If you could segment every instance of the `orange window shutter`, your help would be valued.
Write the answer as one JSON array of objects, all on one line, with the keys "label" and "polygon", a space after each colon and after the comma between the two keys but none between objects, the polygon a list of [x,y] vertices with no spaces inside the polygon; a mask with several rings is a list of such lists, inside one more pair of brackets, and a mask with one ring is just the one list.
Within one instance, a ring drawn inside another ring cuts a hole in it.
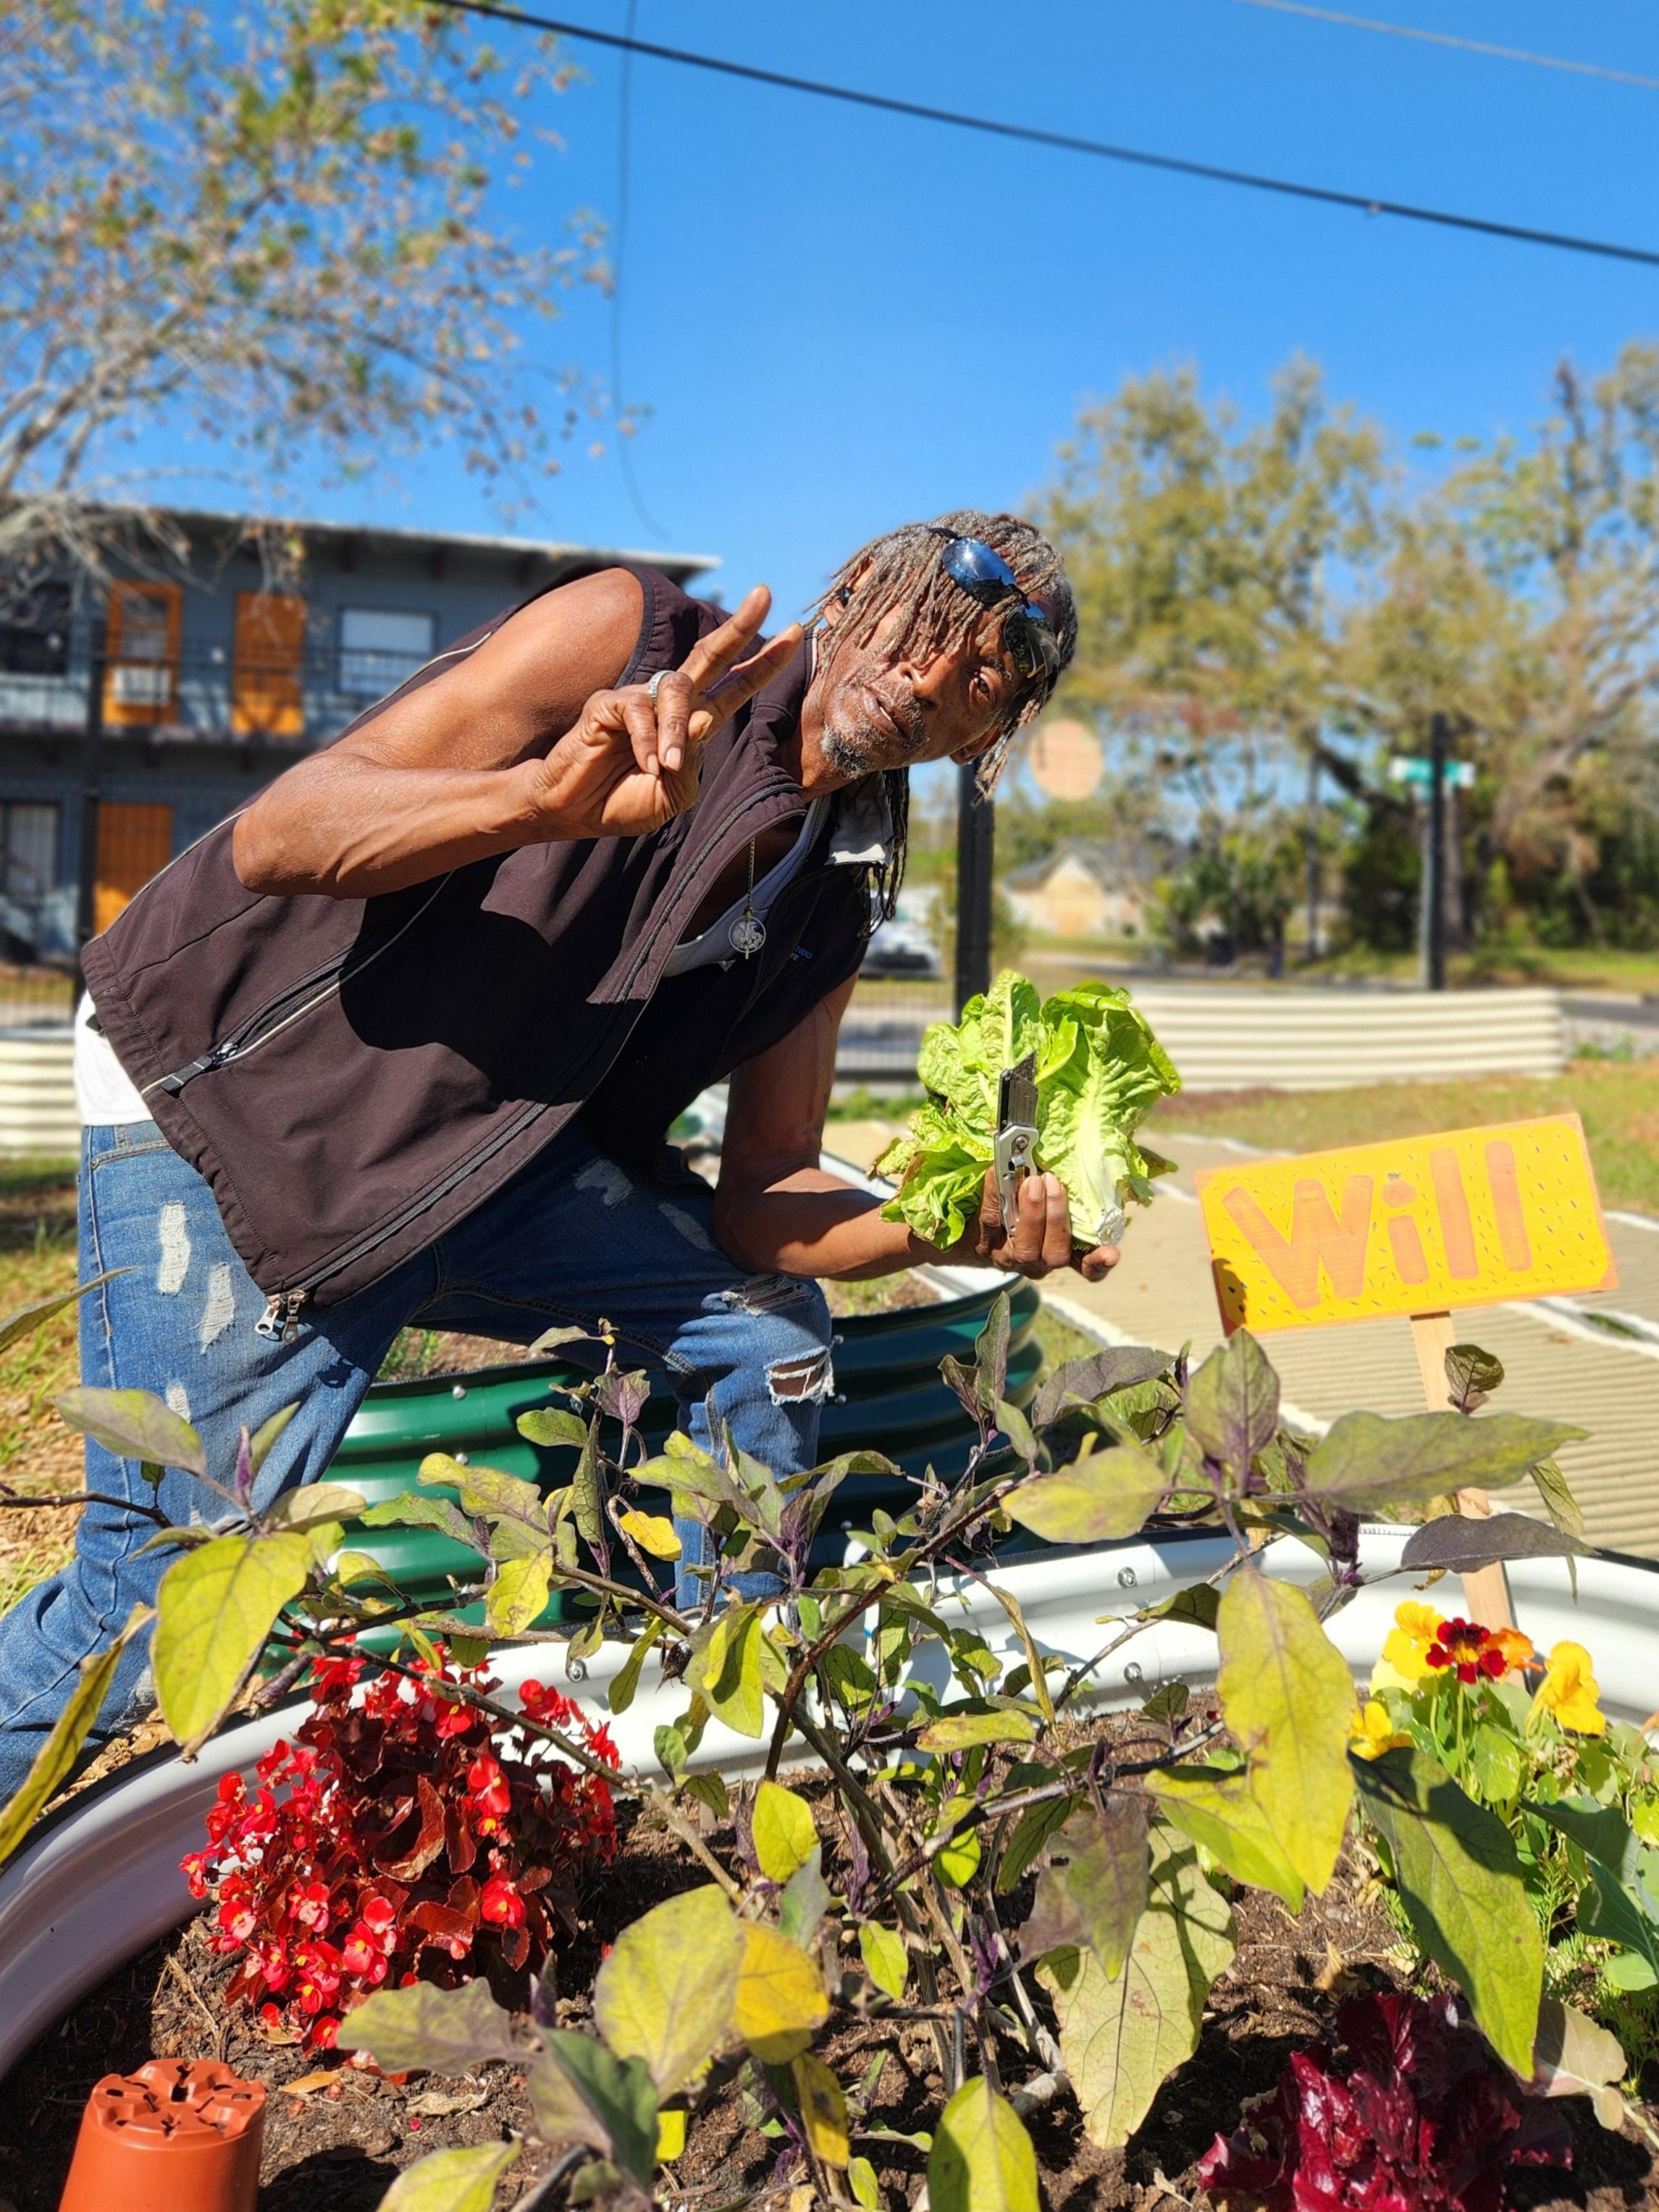
[{"label": "orange window shutter", "polygon": [[173,809],[167,805],[134,804],[104,804],[99,810],[94,902],[94,929],[100,933],[111,926],[136,893],[167,865],[172,855]]},{"label": "orange window shutter", "polygon": [[121,580],[111,585],[107,612],[107,665],[105,680],[104,720],[111,726],[147,726],[172,720],[176,707],[183,587],[176,584]]},{"label": "orange window shutter", "polygon": [[302,683],[306,628],[306,604],[301,597],[288,593],[243,592],[237,594],[232,676],[231,725],[233,734],[293,740],[304,735]]}]

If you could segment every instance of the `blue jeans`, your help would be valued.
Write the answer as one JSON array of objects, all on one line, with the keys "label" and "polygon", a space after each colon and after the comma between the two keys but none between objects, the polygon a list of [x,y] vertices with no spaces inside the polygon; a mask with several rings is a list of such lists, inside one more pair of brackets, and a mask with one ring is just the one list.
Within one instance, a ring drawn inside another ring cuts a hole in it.
[{"label": "blue jeans", "polygon": [[[265,1301],[228,1241],[207,1183],[146,1122],[86,1130],[80,1184],[81,1279],[125,1267],[80,1305],[81,1376],[89,1385],[144,1389],[163,1398],[203,1436],[210,1473],[228,1481],[242,1425],[252,1430],[286,1405],[300,1405],[259,1472],[254,1503],[262,1509],[286,1487],[320,1478],[398,1331],[409,1322],[529,1343],[554,1324],[613,1324],[624,1361],[666,1371],[693,1439],[708,1444],[708,1398],[744,1450],[782,1475],[814,1463],[821,1403],[831,1387],[830,1317],[818,1286],[805,1279],[744,1273],[714,1243],[708,1192],[640,1185],[579,1131],[568,1128],[502,1190],[428,1249],[279,1343],[254,1333]],[[137,1554],[155,1524],[116,1505],[87,1506],[71,1564],[27,1594],[0,1622],[0,1804],[14,1795],[74,1686],[79,1662],[115,1632],[137,1601],[151,1602],[173,1553]],[[138,1466],[87,1440],[88,1490],[159,1504],[173,1522],[216,1522],[228,1510],[223,1498],[181,1470],[167,1469],[154,1501]],[[149,1707],[147,1639],[137,1638],[125,1655],[93,1739],[100,1742]],[[707,1583],[687,1574],[705,1532],[694,1522],[682,1528],[681,1600],[693,1602]]]}]

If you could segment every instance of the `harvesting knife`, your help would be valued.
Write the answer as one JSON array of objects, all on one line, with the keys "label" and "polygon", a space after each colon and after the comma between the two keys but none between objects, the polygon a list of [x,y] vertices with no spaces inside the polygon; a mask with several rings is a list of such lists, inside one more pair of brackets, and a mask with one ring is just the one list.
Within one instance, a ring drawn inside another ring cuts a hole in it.
[{"label": "harvesting knife", "polygon": [[1033,1149],[1037,1137],[1035,1053],[1031,1053],[1000,1074],[998,1125],[994,1144],[994,1163],[1003,1224],[1009,1226],[1014,1220],[1020,1183],[1034,1167]]}]

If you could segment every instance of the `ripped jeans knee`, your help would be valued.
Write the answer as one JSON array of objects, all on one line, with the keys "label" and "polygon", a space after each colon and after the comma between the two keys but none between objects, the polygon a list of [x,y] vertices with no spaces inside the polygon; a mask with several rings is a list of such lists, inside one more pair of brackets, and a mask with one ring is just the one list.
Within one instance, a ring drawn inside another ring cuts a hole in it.
[{"label": "ripped jeans knee", "polygon": [[749,1277],[744,1283],[720,1294],[721,1303],[729,1311],[775,1324],[765,1332],[769,1341],[764,1371],[769,1396],[775,1406],[823,1405],[834,1392],[830,1318],[822,1291],[813,1279],[777,1273],[767,1273]]}]

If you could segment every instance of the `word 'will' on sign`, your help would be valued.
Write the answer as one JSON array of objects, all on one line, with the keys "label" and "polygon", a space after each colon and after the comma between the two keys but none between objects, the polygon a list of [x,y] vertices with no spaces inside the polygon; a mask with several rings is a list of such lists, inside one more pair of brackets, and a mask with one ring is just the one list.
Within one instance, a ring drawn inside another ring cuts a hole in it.
[{"label": "word 'will' on sign", "polygon": [[1205,1170],[1197,1178],[1223,1324],[1229,1334],[1243,1324],[1256,1331],[1370,1319],[1616,1286],[1617,1279],[1582,1126],[1574,1114]]}]

